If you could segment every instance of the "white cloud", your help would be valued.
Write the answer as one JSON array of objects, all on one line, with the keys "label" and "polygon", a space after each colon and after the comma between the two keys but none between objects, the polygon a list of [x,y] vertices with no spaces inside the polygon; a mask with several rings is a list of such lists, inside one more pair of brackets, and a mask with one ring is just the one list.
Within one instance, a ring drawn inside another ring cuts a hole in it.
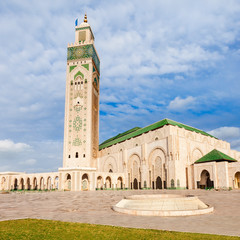
[{"label": "white cloud", "polygon": [[239,151],[240,151],[240,139],[235,140],[231,141],[231,147],[236,150]]},{"label": "white cloud", "polygon": [[18,162],[20,163],[18,164],[30,166],[32,165],[35,165],[37,161],[36,159],[29,159],[27,160]]},{"label": "white cloud", "polygon": [[240,138],[240,128],[236,127],[222,127],[209,131],[209,135],[210,134],[220,139],[226,140],[237,139],[235,138]]},{"label": "white cloud", "polygon": [[[4,146],[4,148],[0,149],[0,171],[23,171],[31,173],[32,172],[38,172],[57,171],[58,167],[62,166],[62,150],[63,148],[62,141],[47,141],[31,142],[31,148],[27,143],[22,143],[14,144],[13,141],[7,140],[3,141],[0,141],[0,143],[4,142],[6,144],[0,144],[0,146]],[[16,150],[12,150],[15,148]]]},{"label": "white cloud", "polygon": [[[172,0],[149,0],[148,4],[141,0],[111,2],[110,1],[94,1],[82,2],[81,9],[87,10],[89,22],[95,35],[95,45],[101,60],[100,98],[101,108],[105,115],[101,116],[100,138],[108,137],[135,126],[145,126],[166,117],[181,121],[185,120],[186,124],[197,123],[202,119],[200,127],[208,128],[211,120],[211,126],[223,126],[229,122],[240,122],[238,114],[240,98],[238,41],[240,36],[240,2],[235,0],[202,0],[196,1],[184,0],[180,1]],[[74,42],[74,22],[76,15],[82,20],[84,12],[76,8],[74,2],[62,0],[44,1],[33,1],[31,5],[25,0],[0,2],[0,44],[1,48],[0,55],[0,112],[0,130],[2,139],[11,139],[12,144],[0,142],[0,151],[2,159],[2,167],[30,171],[40,171],[61,166],[63,130],[67,42]],[[19,163],[30,159],[36,159],[36,163],[31,168]],[[26,146],[21,144],[31,145],[31,152]],[[189,110],[190,108],[199,114],[194,114]],[[19,154],[14,156],[14,151]]]},{"label": "white cloud", "polygon": [[7,139],[5,140],[0,140],[0,152],[20,152],[28,150],[32,149],[31,148],[31,146],[27,144],[23,143],[15,143],[12,141]]},{"label": "white cloud", "polygon": [[185,98],[186,99],[179,97],[177,97],[169,103],[168,109],[172,111],[184,111],[190,109],[194,106],[196,100],[197,99],[191,96],[189,96]]}]

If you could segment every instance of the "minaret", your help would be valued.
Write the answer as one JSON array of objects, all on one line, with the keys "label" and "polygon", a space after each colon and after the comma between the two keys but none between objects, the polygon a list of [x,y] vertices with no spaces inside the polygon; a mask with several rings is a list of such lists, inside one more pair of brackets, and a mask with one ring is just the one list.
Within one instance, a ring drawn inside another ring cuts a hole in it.
[{"label": "minaret", "polygon": [[84,22],[79,25],[76,23],[75,32],[75,43],[68,45],[67,54],[67,69],[66,86],[65,109],[64,136],[63,168],[95,168],[97,164],[97,160],[99,140],[99,87],[100,65],[99,58],[94,45],[94,36],[90,26],[88,23],[87,16],[85,13]]}]

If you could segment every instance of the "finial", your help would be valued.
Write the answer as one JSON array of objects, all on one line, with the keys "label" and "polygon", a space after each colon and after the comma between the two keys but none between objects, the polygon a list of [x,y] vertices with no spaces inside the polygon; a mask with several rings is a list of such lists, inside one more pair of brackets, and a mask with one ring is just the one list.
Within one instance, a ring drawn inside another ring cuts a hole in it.
[{"label": "finial", "polygon": [[85,12],[84,22],[87,23],[88,22],[87,18],[87,14]]}]

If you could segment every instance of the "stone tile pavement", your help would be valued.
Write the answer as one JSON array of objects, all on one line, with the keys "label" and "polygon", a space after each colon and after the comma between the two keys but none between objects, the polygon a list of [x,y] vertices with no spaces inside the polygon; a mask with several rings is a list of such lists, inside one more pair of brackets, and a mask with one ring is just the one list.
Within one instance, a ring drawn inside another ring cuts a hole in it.
[{"label": "stone tile pavement", "polygon": [[[0,194],[0,221],[21,218],[34,218],[55,220],[76,222],[98,224],[137,228],[145,228],[189,232],[205,233],[227,235],[240,236],[240,190],[225,191],[187,190],[130,190],[126,191],[114,191],[58,192],[40,192],[20,193]],[[165,217],[137,216],[121,214],[114,211],[110,208],[126,196],[137,194],[163,194],[161,193],[174,194],[179,194],[186,195],[191,194],[196,196],[205,203],[215,207],[214,213],[205,215],[181,217]]]}]

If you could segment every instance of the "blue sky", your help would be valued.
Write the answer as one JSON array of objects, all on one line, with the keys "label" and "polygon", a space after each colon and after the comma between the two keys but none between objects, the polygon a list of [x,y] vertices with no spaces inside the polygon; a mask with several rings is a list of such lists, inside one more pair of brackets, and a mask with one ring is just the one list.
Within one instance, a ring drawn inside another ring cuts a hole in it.
[{"label": "blue sky", "polygon": [[100,142],[112,136],[136,126],[143,127],[164,118],[169,118],[206,131],[222,139],[230,142],[233,149],[240,150],[240,9],[240,2],[236,0],[195,0],[173,0],[144,1],[140,0],[126,1],[71,1],[59,0],[45,1],[8,0],[0,2],[0,86],[0,171],[23,171],[30,172],[55,171],[62,166],[62,153],[67,43],[74,42],[74,23],[77,16],[81,22],[86,11],[95,37],[95,45],[101,60],[100,101]]}]

